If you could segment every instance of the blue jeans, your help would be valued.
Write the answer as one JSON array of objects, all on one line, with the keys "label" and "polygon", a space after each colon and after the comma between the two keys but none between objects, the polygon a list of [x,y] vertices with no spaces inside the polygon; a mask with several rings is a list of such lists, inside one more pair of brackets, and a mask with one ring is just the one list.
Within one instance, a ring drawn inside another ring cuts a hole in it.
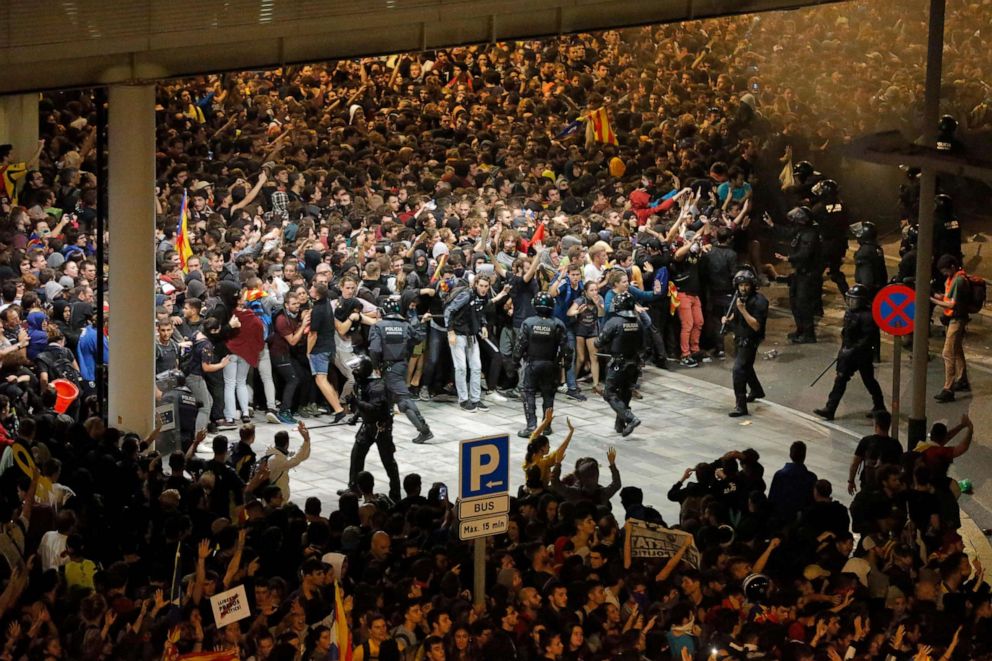
[{"label": "blue jeans", "polygon": [[247,386],[247,379],[250,367],[249,363],[244,359],[234,354],[229,354],[229,363],[223,368],[224,390],[224,411],[225,419],[230,420],[236,419],[236,412],[240,409],[242,416],[247,416],[250,403],[250,399]]},{"label": "blue jeans", "polygon": [[462,335],[456,335],[456,343],[450,348],[454,365],[455,381],[459,402],[471,401],[478,402],[481,398],[481,364],[479,342],[479,338]]},{"label": "blue jeans", "polygon": [[566,371],[566,384],[569,391],[573,391],[578,390],[578,385],[576,380],[575,369],[576,345],[576,336],[573,330],[569,328],[567,331],[567,342],[572,352],[572,358]]}]

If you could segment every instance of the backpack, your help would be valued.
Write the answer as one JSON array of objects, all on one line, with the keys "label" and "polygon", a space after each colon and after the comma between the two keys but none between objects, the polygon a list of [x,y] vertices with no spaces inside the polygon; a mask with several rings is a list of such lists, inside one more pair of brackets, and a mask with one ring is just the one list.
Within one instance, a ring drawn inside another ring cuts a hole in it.
[{"label": "backpack", "polygon": [[83,380],[79,372],[74,366],[71,354],[66,350],[57,351],[49,349],[42,353],[45,363],[50,366],[50,381],[57,379],[64,379],[69,381],[78,386],[81,385]]},{"label": "backpack", "polygon": [[986,299],[986,281],[979,276],[970,274],[965,274],[965,278],[968,286],[967,299],[967,312],[970,314],[977,314],[983,309]]},{"label": "backpack", "polygon": [[247,302],[246,307],[250,310],[262,321],[263,329],[263,340],[268,341],[271,331],[273,318],[271,314],[267,312],[261,302],[261,298]]}]

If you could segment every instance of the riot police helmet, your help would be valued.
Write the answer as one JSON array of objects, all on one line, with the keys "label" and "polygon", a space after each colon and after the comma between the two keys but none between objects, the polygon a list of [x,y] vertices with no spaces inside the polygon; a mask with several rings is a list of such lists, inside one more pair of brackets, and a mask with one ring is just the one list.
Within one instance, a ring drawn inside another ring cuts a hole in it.
[{"label": "riot police helmet", "polygon": [[915,248],[918,242],[919,233],[919,229],[917,225],[908,225],[905,231],[904,240],[907,246]]},{"label": "riot police helmet", "polygon": [[372,360],[366,354],[357,354],[345,364],[350,370],[355,379],[359,381],[365,381],[369,379],[373,372],[373,367]]},{"label": "riot police helmet", "polygon": [[851,286],[845,294],[845,299],[850,309],[862,309],[867,306],[869,299],[869,292],[865,285],[859,283]]},{"label": "riot police helmet", "polygon": [[756,290],[758,285],[758,281],[755,273],[751,270],[742,268],[735,273],[733,280],[733,284],[735,288],[739,288],[741,285],[750,284],[752,291]]},{"label": "riot police helmet", "polygon": [[805,181],[814,174],[815,170],[813,165],[808,161],[800,161],[793,166],[793,176]]},{"label": "riot police helmet", "polygon": [[836,197],[839,192],[839,185],[834,179],[825,179],[818,182],[812,187],[811,192],[817,197],[831,199]]},{"label": "riot police helmet", "polygon": [[635,302],[634,296],[628,291],[624,291],[616,294],[613,298],[613,310],[617,315],[630,318],[636,317]]},{"label": "riot police helmet", "polygon": [[857,234],[857,239],[860,244],[872,243],[877,241],[877,226],[872,221],[866,221],[861,224],[860,229]]},{"label": "riot police helmet", "polygon": [[396,315],[401,314],[401,302],[399,296],[389,296],[382,301],[380,306],[384,316]]},{"label": "riot police helmet", "polygon": [[539,316],[545,317],[549,317],[553,314],[554,303],[553,298],[546,292],[539,292],[532,300],[532,304]]},{"label": "riot police helmet", "polygon": [[934,206],[935,213],[947,216],[953,213],[953,200],[951,196],[944,193],[942,193],[935,196],[934,200],[935,208]]},{"label": "riot police helmet", "polygon": [[805,206],[800,206],[794,208],[787,213],[787,218],[792,224],[803,226],[807,226],[812,224],[812,214],[810,209]]},{"label": "riot police helmet", "polygon": [[952,136],[959,126],[958,121],[953,116],[944,114],[938,121],[938,133],[944,136]]},{"label": "riot police helmet", "polygon": [[766,603],[770,594],[772,585],[771,579],[767,575],[758,573],[747,576],[743,582],[743,589],[747,601],[753,604],[759,604]]}]

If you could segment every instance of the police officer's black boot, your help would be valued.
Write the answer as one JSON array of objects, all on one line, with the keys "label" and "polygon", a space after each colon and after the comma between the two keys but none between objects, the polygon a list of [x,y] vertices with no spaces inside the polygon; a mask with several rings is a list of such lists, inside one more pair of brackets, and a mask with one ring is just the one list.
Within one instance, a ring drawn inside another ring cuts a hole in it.
[{"label": "police officer's black boot", "polygon": [[408,409],[407,416],[414,424],[419,433],[412,441],[415,444],[422,444],[434,437],[434,436],[419,410]]},{"label": "police officer's black boot", "polygon": [[746,395],[736,395],[736,405],[734,409],[728,413],[728,417],[737,417],[748,416],[749,412],[747,408],[747,399]]},{"label": "police officer's black boot", "polygon": [[829,402],[827,405],[821,408],[815,409],[813,411],[814,414],[826,420],[833,420],[835,415],[835,408],[837,407],[831,406]]},{"label": "police officer's black boot", "polygon": [[524,395],[524,409],[526,422],[526,426],[518,432],[518,437],[523,438],[530,438],[537,426],[536,413],[536,405],[534,401],[533,395],[530,396]]}]

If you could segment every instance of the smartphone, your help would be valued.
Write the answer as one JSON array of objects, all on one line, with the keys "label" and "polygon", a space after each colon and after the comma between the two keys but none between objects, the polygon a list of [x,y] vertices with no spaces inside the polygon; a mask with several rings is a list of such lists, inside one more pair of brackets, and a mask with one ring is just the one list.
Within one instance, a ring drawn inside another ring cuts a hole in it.
[{"label": "smartphone", "polygon": [[438,492],[438,500],[441,502],[446,502],[448,495],[447,487],[444,485],[440,485]]}]

